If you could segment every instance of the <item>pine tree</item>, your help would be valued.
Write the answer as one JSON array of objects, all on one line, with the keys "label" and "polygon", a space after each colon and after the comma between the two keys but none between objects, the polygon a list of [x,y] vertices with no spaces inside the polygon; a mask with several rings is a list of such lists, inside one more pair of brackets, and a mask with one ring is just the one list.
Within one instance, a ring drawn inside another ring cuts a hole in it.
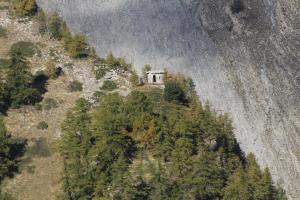
[{"label": "pine tree", "polygon": [[9,94],[9,96],[12,107],[18,107],[23,104],[33,104],[41,99],[39,92],[34,88],[31,87],[31,86],[33,79],[32,75],[30,71],[29,66],[26,60],[22,57],[22,53],[18,51],[13,51],[15,52],[11,52],[11,64],[7,73],[7,82]]},{"label": "pine tree", "polygon": [[90,165],[88,161],[87,156],[92,144],[91,141],[92,141],[90,129],[90,116],[88,115],[89,105],[84,99],[79,99],[76,103],[76,107],[71,111],[67,115],[67,117],[62,126],[63,133],[63,139],[61,147],[61,152],[64,158],[65,163],[65,167],[64,190],[66,191],[68,199],[78,199],[87,197],[93,195],[93,181],[90,179],[93,178],[89,175],[90,169]]},{"label": "pine tree", "polygon": [[165,83],[164,94],[164,96],[165,100],[171,102],[184,103],[185,101],[186,100],[184,91],[180,85],[176,80],[170,80]]},{"label": "pine tree", "polygon": [[245,172],[242,168],[240,168],[235,171],[235,173],[230,177],[229,178],[226,186],[224,189],[224,195],[223,199],[226,200],[251,200],[253,199],[253,195],[250,189],[250,187],[248,181],[247,176]]},{"label": "pine tree", "polygon": [[80,58],[87,57],[88,55],[88,46],[86,40],[86,38],[82,35],[76,34],[68,44],[67,47],[68,52],[69,52],[71,57],[76,58]]}]

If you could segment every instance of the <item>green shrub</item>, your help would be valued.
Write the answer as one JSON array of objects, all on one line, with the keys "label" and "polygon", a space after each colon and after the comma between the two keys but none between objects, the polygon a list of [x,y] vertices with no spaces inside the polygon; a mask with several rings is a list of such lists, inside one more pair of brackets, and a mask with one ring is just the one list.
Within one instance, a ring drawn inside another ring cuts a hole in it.
[{"label": "green shrub", "polygon": [[54,108],[57,108],[58,106],[58,104],[56,100],[51,98],[46,98],[45,100],[44,98],[43,107],[45,110],[50,110]]},{"label": "green shrub", "polygon": [[24,16],[31,16],[36,14],[38,10],[38,7],[35,0],[13,0],[13,7],[17,15]]},{"label": "green shrub", "polygon": [[170,80],[166,82],[164,90],[164,98],[165,100],[170,102],[175,101],[173,102],[181,103],[185,102],[185,95],[184,91],[180,85],[180,83],[178,81],[174,80]]},{"label": "green shrub", "polygon": [[37,126],[38,129],[44,130],[48,128],[48,124],[44,121],[43,121],[39,122],[39,124]]},{"label": "green shrub", "polygon": [[52,38],[57,39],[61,39],[62,35],[61,37],[61,27],[63,22],[62,21],[56,12],[55,14],[51,15],[48,22],[48,30]]},{"label": "green shrub", "polygon": [[113,81],[109,80],[105,80],[101,88],[99,89],[103,90],[110,91],[114,90],[118,88],[116,83]]},{"label": "green shrub", "polygon": [[6,59],[0,58],[0,68],[8,68],[11,64],[11,60],[10,59]]},{"label": "green shrub", "polygon": [[82,88],[82,83],[77,80],[73,81],[68,85],[68,87],[69,91],[72,92],[82,91],[83,87]]},{"label": "green shrub", "polygon": [[39,10],[37,15],[36,18],[38,22],[39,27],[38,28],[39,32],[43,35],[43,34],[47,33],[48,29],[47,31],[47,18],[45,13],[41,10]]},{"label": "green shrub", "polygon": [[94,91],[93,98],[96,103],[97,103],[101,101],[101,100],[105,95],[106,94],[100,91],[96,91],[95,93]]},{"label": "green shrub", "polygon": [[12,45],[10,49],[10,55],[14,54],[14,52],[18,52],[20,53],[22,57],[31,57],[36,53],[38,49],[36,45],[34,43],[27,41],[22,41],[18,42]]},{"label": "green shrub", "polygon": [[47,76],[50,78],[55,79],[57,78],[59,74],[58,69],[57,69],[54,61],[52,60],[48,60],[45,65],[46,71]]},{"label": "green shrub", "polygon": [[77,33],[69,42],[68,40],[67,48],[68,52],[69,52],[71,57],[76,58],[83,58],[88,56],[88,47],[85,36],[78,34]]},{"label": "green shrub", "polygon": [[97,80],[98,80],[104,77],[106,73],[108,70],[109,69],[104,68],[100,68],[100,67],[96,69],[94,69],[95,76]]},{"label": "green shrub", "polygon": [[42,138],[38,138],[32,146],[28,147],[27,152],[26,150],[26,154],[29,158],[36,157],[47,157],[51,155],[51,151],[50,151],[49,147],[45,138],[41,137]]},{"label": "green shrub", "polygon": [[7,36],[7,32],[5,28],[0,25],[0,37],[6,37]]},{"label": "green shrub", "polygon": [[110,69],[117,70],[123,70],[130,71],[132,69],[132,65],[128,63],[125,62],[127,61],[123,58],[117,58],[111,53],[110,52],[107,56],[105,61],[107,65]]},{"label": "green shrub", "polygon": [[135,71],[133,71],[131,75],[130,80],[132,86],[138,86],[139,84],[139,77]]}]

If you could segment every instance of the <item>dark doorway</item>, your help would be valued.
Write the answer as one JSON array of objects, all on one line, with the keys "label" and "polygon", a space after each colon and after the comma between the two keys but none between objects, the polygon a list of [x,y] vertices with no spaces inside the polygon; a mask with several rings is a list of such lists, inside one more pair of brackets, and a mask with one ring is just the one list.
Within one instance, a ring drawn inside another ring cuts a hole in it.
[{"label": "dark doorway", "polygon": [[153,75],[153,83],[156,83],[156,75]]}]

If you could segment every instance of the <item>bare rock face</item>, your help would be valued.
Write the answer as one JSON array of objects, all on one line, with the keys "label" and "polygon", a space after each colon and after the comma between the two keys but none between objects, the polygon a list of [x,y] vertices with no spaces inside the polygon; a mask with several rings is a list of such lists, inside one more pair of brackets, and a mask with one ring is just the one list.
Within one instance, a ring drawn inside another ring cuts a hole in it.
[{"label": "bare rock face", "polygon": [[172,70],[180,71],[190,76],[195,80],[199,94],[204,101],[209,100],[218,110],[230,113],[234,122],[236,136],[244,152],[254,152],[260,164],[269,167],[275,180],[283,184],[288,193],[290,199],[300,199],[300,59],[300,0],[174,0],[170,1],[156,0],[38,0],[39,5],[49,11],[56,11],[64,18],[74,31],[82,32],[87,35],[91,44],[95,46],[99,55],[104,56],[110,51],[120,56],[124,56],[138,67],[149,64],[158,68],[167,67]]}]

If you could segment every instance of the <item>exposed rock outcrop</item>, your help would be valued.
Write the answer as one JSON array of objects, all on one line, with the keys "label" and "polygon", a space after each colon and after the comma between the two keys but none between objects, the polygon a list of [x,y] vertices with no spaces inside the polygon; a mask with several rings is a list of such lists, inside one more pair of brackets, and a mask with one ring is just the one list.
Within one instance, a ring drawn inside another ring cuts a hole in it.
[{"label": "exposed rock outcrop", "polygon": [[239,6],[233,5],[233,1],[217,0],[176,0],[170,1],[152,0],[38,0],[39,5],[49,11],[58,11],[74,31],[78,31],[86,34],[91,44],[95,46],[99,55],[104,56],[110,51],[125,57],[139,67],[147,63],[157,67],[168,67],[185,73],[195,80],[200,95],[203,100],[208,100],[217,108],[231,114],[236,128],[236,136],[243,150],[247,152],[254,152],[260,163],[265,166],[269,166],[273,176],[279,182],[283,181],[283,186],[287,191],[290,199],[300,199],[300,87],[300,0],[241,0]]}]

